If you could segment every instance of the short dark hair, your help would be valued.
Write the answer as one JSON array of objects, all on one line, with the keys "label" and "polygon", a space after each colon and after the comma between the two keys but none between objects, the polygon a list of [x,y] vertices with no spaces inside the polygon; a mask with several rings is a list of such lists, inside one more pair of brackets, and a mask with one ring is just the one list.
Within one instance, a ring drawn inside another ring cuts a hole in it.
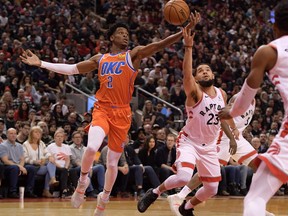
[{"label": "short dark hair", "polygon": [[117,28],[121,27],[127,29],[128,33],[129,32],[129,28],[127,24],[120,22],[118,22],[116,23],[111,26],[107,32],[107,38],[110,42],[110,37],[114,34]]},{"label": "short dark hair", "polygon": [[[197,75],[197,71],[200,66],[205,65],[209,66],[211,68],[209,64],[206,63],[202,63],[197,66],[195,69],[192,71],[192,74],[195,77]],[[212,69],[211,70],[212,70]]]},{"label": "short dark hair", "polygon": [[279,29],[280,30],[286,32],[288,32],[288,0],[283,0],[278,4],[277,5],[275,9],[275,23]]}]

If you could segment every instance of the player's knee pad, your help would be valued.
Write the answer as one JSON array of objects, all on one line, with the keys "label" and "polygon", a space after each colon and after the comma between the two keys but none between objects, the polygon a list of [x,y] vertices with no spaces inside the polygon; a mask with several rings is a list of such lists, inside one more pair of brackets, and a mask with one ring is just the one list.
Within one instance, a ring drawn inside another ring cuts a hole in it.
[{"label": "player's knee pad", "polygon": [[93,153],[95,154],[98,150],[102,144],[103,141],[105,137],[105,132],[101,127],[97,126],[91,126],[88,133],[88,140],[87,149],[89,153]]},{"label": "player's knee pad", "polygon": [[203,187],[198,190],[195,196],[196,196],[197,199],[201,201],[204,201],[212,197],[217,194],[219,182],[203,182]]},{"label": "player's knee pad", "polygon": [[192,169],[184,168],[185,169],[181,168],[183,169],[177,170],[177,179],[178,183],[182,185],[186,185],[190,180],[193,174],[193,170]]}]

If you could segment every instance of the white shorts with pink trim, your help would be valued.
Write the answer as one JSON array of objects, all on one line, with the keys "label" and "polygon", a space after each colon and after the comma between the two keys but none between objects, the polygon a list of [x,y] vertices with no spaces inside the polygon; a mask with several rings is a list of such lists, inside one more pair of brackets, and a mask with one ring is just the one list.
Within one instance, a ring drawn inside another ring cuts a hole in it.
[{"label": "white shorts with pink trim", "polygon": [[283,138],[278,135],[277,135],[273,141],[273,142],[269,148],[266,153],[260,154],[259,154],[258,158],[265,162],[269,169],[272,173],[274,175],[278,178],[284,183],[288,182],[288,137],[286,136],[287,138]]},{"label": "white shorts with pink trim", "polygon": [[239,135],[239,140],[236,140],[237,144],[237,150],[235,154],[231,156],[230,157],[229,148],[229,139],[227,138],[222,138],[220,143],[217,146],[219,147],[219,151],[218,154],[219,160],[222,165],[226,165],[231,157],[240,164],[247,165],[258,155],[256,151],[248,141],[241,135],[240,137]]},{"label": "white shorts with pink trim", "polygon": [[196,164],[200,179],[203,181],[212,182],[216,182],[221,181],[220,164],[219,162],[216,148],[217,148],[216,144],[206,144],[204,143],[198,144],[190,140],[185,132],[180,132],[176,142],[177,150],[177,158],[175,162],[177,169],[184,167],[189,167],[194,170]]}]

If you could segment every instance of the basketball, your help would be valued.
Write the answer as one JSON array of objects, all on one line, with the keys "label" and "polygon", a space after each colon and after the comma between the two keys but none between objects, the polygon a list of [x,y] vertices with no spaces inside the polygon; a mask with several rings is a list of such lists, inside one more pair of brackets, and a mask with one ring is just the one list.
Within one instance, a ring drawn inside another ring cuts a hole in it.
[{"label": "basketball", "polygon": [[164,7],[164,17],[167,22],[173,25],[180,26],[178,25],[183,25],[188,19],[190,15],[190,11],[189,7],[185,1],[183,0],[171,0],[167,2]]}]

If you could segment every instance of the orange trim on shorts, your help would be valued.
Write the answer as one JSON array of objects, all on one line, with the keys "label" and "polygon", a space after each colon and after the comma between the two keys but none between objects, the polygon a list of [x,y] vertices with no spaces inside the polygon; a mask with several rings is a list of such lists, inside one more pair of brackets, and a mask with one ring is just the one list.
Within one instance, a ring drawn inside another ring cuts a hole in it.
[{"label": "orange trim on shorts", "polygon": [[259,154],[258,157],[257,157],[253,160],[249,163],[251,163],[252,162],[255,167],[258,168],[261,162],[262,162],[260,158],[259,160]]},{"label": "orange trim on shorts", "polygon": [[181,162],[181,165],[182,167],[186,167],[190,168],[194,170],[195,166],[196,165],[186,162]]},{"label": "orange trim on shorts", "polygon": [[257,154],[256,150],[253,150],[253,151],[241,157],[238,161],[239,164],[242,164],[244,160],[245,160],[250,157],[256,154]]},{"label": "orange trim on shorts", "polygon": [[261,155],[259,155],[258,158],[262,160],[267,166],[273,175],[275,176],[284,183],[286,183],[288,180],[288,175],[281,170],[270,162],[267,158]]},{"label": "orange trim on shorts", "polygon": [[220,182],[222,178],[220,177],[222,176],[214,177],[200,177],[202,176],[199,177],[202,182],[204,181],[207,182]]},{"label": "orange trim on shorts", "polygon": [[229,163],[228,162],[224,160],[220,159],[219,158],[219,163],[225,166]]}]

